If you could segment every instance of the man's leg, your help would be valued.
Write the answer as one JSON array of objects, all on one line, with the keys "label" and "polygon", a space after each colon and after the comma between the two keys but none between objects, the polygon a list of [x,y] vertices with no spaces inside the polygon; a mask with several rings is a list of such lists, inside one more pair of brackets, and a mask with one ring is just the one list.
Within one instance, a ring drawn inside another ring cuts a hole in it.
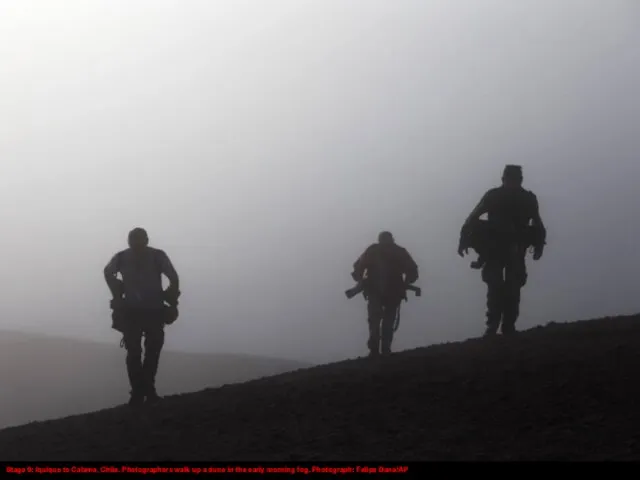
[{"label": "man's leg", "polygon": [[145,393],[148,401],[158,399],[155,387],[155,380],[159,364],[159,359],[164,343],[165,336],[163,319],[161,314],[150,313],[145,323],[145,352],[144,361],[142,365],[142,372],[144,381]]},{"label": "man's leg", "polygon": [[383,355],[387,355],[391,353],[391,345],[393,340],[394,330],[394,326],[399,305],[397,302],[387,302],[383,308],[383,315],[381,331],[381,352]]},{"label": "man's leg", "polygon": [[126,326],[123,333],[124,337],[124,345],[127,351],[126,362],[127,372],[131,388],[131,398],[129,404],[136,405],[140,403],[144,400],[144,381],[142,371],[141,359],[142,353],[141,343],[142,331],[135,313],[129,313]]},{"label": "man's leg", "polygon": [[371,356],[377,356],[380,352],[380,325],[383,314],[383,310],[382,305],[379,299],[370,295],[368,303],[368,317],[369,335],[368,346]]},{"label": "man's leg", "polygon": [[487,293],[486,330],[485,335],[494,335],[497,331],[502,320],[504,301],[504,286],[503,269],[504,265],[499,260],[487,260],[482,272],[482,279],[487,285]]},{"label": "man's leg", "polygon": [[503,334],[515,333],[515,324],[519,316],[519,311],[521,296],[521,288],[526,284],[527,276],[525,258],[524,254],[512,258],[505,268],[504,307],[504,311],[502,329]]}]

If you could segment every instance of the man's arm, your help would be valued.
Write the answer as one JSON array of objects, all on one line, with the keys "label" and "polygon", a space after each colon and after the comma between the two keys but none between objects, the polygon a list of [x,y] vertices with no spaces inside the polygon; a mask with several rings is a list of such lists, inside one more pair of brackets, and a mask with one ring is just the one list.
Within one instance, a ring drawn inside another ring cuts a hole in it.
[{"label": "man's arm", "polygon": [[122,281],[117,278],[119,271],[118,260],[118,256],[116,253],[109,262],[104,269],[104,274],[105,280],[111,292],[114,299],[118,299],[121,298],[124,292],[123,289],[123,285]]},{"label": "man's arm", "polygon": [[179,276],[166,252],[162,252],[161,259],[161,271],[169,280],[170,284],[167,290],[171,292],[179,292]]},{"label": "man's arm", "polygon": [[533,256],[534,260],[540,259],[543,253],[545,242],[546,244],[546,229],[541,217],[539,210],[539,203],[535,194],[532,194],[532,225],[538,230],[540,237],[540,243],[534,246],[534,254]]},{"label": "man's arm", "polygon": [[403,253],[404,259],[404,264],[405,284],[410,285],[417,281],[419,277],[418,266],[412,257],[406,249],[405,249]]},{"label": "man's arm", "polygon": [[352,277],[354,281],[359,282],[363,280],[365,271],[367,270],[369,253],[372,246],[370,246],[362,253],[358,259],[354,262],[353,267]]},{"label": "man's arm", "polygon": [[532,224],[537,227],[543,230],[546,230],[540,214],[539,207],[539,203],[536,196],[532,193]]},{"label": "man's arm", "polygon": [[489,212],[489,202],[491,190],[484,194],[479,202],[466,219],[461,229],[458,251],[458,253],[462,258],[469,249],[464,246],[465,240],[468,234],[468,230],[472,223],[479,219],[484,214]]},{"label": "man's arm", "polygon": [[489,211],[488,205],[490,196],[490,191],[485,193],[479,202],[476,206],[471,212],[463,224],[463,228],[465,227],[474,221],[480,219],[478,218]]}]

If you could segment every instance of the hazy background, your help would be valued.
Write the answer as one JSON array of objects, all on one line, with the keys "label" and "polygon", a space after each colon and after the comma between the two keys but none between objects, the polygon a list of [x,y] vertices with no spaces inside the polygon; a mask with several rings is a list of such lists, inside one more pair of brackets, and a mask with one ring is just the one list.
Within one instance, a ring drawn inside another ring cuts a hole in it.
[{"label": "hazy background", "polygon": [[[3,330],[0,336],[0,429],[32,422],[81,414],[121,405],[128,400],[129,386],[124,364],[124,352],[117,347],[106,343],[44,335],[40,333],[8,332]],[[165,350],[161,358],[161,364],[156,381],[156,387],[162,395],[183,394],[259,378],[308,367],[310,365],[290,360],[247,355],[190,353]]]},{"label": "hazy background", "polygon": [[169,329],[167,347],[174,350],[247,353],[324,362],[366,353],[366,308],[361,297],[350,301],[343,296],[353,261],[382,229],[390,229],[420,264],[424,297],[405,304],[395,350],[479,335],[483,331],[485,284],[456,252],[460,224],[486,189],[498,184],[504,163],[523,164],[526,186],[537,194],[548,230],[548,247],[541,262],[530,262],[530,281],[523,293],[521,329],[541,323],[640,311],[637,240],[640,230],[637,217],[640,139],[640,3],[636,0],[174,0],[66,0],[50,1],[4,0],[0,5],[0,220],[2,329],[49,333],[116,343],[120,338],[110,327],[109,295],[101,271],[114,252],[126,247],[126,234],[133,226],[147,227],[153,245],[167,250],[182,278],[181,320]]}]

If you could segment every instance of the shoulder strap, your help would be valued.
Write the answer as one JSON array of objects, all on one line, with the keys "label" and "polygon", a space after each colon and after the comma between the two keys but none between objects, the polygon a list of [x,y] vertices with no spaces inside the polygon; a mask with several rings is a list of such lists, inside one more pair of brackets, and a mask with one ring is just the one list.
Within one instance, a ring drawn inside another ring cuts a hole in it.
[{"label": "shoulder strap", "polygon": [[116,254],[115,263],[116,261],[116,267],[119,271],[122,264],[122,259],[124,252],[125,251],[121,251]]},{"label": "shoulder strap", "polygon": [[[154,264],[160,274],[162,271],[162,264],[164,253],[162,250],[154,250],[153,255]],[[122,259],[124,255],[125,251],[124,250],[117,253],[115,258],[116,264],[116,268],[119,270],[122,265]]]}]

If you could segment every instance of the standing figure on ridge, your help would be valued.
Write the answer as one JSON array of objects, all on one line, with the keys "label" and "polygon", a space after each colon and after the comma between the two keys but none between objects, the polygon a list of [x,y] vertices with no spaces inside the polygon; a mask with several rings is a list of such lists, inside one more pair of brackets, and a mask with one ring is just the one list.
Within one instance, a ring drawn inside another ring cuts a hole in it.
[{"label": "standing figure on ridge", "polygon": [[369,335],[368,347],[370,351],[370,356],[387,355],[391,353],[391,348],[394,332],[397,328],[399,308],[402,300],[406,298],[406,291],[408,287],[420,292],[412,285],[418,278],[418,267],[406,249],[396,244],[391,233],[386,231],[379,234],[378,243],[371,244],[354,264],[352,278],[357,282],[368,302],[368,313]]},{"label": "standing figure on ridge", "polygon": [[[130,406],[138,406],[144,403],[153,404],[160,400],[155,388],[155,380],[161,351],[164,344],[164,325],[173,323],[178,318],[179,277],[170,260],[164,251],[150,247],[148,235],[143,228],[135,228],[129,233],[128,240],[129,248],[116,254],[104,269],[104,275],[108,286],[113,296],[111,303],[113,323],[111,327],[123,334],[123,344],[127,351],[126,364],[131,390]],[[170,282],[169,288],[162,290],[162,274],[166,275]],[[144,337],[144,361],[142,361],[142,337]],[[117,278],[118,273],[122,275],[122,280]]]},{"label": "standing figure on ridge", "polygon": [[[478,261],[471,264],[473,268],[482,268],[482,279],[487,285],[487,309],[486,336],[495,335],[500,325],[502,334],[515,334],[515,324],[519,314],[521,288],[527,283],[526,254],[528,248],[533,247],[533,258],[538,261],[542,256],[546,239],[546,230],[539,213],[539,207],[536,195],[522,187],[523,180],[522,167],[515,165],[507,165],[503,170],[502,186],[489,190],[468,217],[461,230],[458,254],[462,257],[472,247],[479,255]],[[487,221],[479,220],[483,214],[487,214]]]}]

